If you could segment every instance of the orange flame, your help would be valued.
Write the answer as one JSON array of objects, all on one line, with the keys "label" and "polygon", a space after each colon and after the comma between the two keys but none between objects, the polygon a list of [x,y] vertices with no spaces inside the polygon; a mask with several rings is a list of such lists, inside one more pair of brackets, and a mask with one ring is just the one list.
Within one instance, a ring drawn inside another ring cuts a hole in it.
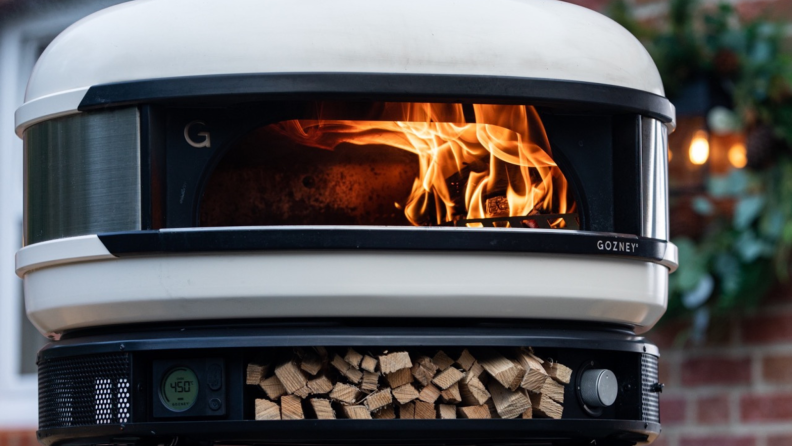
[{"label": "orange flame", "polygon": [[[466,123],[462,104],[384,103],[371,120],[322,119],[335,114],[328,106],[319,113],[319,119],[283,121],[275,126],[276,131],[305,146],[331,150],[344,143],[359,145],[385,145],[415,153],[419,164],[419,174],[405,203],[396,205],[413,225],[436,225],[464,220],[504,217],[526,217],[537,214],[567,214],[575,211],[575,202],[568,199],[568,184],[552,156],[551,148],[539,115],[532,106],[474,105],[475,123]],[[565,221],[559,217],[549,224],[554,228],[566,227]],[[536,227],[529,218],[519,226]],[[499,221],[496,226],[511,227],[510,221]],[[483,225],[473,222],[465,224],[471,227]]]}]

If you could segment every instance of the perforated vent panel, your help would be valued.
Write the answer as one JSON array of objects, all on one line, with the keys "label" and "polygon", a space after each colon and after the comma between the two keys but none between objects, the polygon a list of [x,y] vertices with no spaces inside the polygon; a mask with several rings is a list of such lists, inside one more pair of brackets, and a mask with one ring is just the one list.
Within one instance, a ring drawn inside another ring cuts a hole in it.
[{"label": "perforated vent panel", "polygon": [[118,424],[128,422],[131,410],[130,385],[130,362],[128,354],[124,353],[107,354],[43,360],[39,365],[39,429],[43,429],[104,424]]},{"label": "perforated vent panel", "polygon": [[659,394],[652,389],[653,385],[658,382],[658,357],[643,353],[641,366],[642,378],[642,420],[648,422],[660,422],[659,409]]}]

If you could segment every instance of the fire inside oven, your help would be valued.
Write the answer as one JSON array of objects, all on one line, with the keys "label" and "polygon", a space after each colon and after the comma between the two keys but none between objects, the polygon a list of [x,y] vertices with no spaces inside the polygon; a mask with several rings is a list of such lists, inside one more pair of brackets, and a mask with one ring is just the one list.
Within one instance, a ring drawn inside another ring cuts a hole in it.
[{"label": "fire inside oven", "polygon": [[555,159],[542,120],[534,107],[521,105],[501,105],[446,103],[324,103],[315,104],[304,119],[291,119],[265,124],[237,141],[220,161],[206,185],[200,209],[201,226],[333,225],[442,226],[508,228],[580,229],[577,207],[566,178]]}]

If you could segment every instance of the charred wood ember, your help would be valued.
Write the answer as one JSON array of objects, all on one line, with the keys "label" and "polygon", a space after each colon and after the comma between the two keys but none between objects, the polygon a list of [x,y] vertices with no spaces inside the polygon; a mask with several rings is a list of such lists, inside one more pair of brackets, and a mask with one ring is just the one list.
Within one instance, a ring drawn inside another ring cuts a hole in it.
[{"label": "charred wood ember", "polygon": [[[548,418],[561,419],[563,412],[565,386],[569,384],[573,370],[549,358],[540,358],[531,348],[513,349],[451,349],[454,359],[442,350],[421,348],[392,352],[349,348],[294,349],[290,357],[280,356],[248,363],[244,379],[251,392],[255,392],[255,420],[320,419],[451,419],[496,418],[513,419]],[[260,364],[278,364],[273,367]]]}]

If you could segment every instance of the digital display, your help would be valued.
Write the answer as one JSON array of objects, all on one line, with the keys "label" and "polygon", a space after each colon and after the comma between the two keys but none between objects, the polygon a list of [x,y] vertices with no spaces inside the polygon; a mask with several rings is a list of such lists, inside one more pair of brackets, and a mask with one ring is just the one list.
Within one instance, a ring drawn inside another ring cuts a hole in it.
[{"label": "digital display", "polygon": [[176,412],[182,412],[191,408],[195,403],[198,393],[198,380],[195,373],[189,368],[185,367],[175,367],[166,373],[160,385],[160,398],[163,404],[170,410]]}]

